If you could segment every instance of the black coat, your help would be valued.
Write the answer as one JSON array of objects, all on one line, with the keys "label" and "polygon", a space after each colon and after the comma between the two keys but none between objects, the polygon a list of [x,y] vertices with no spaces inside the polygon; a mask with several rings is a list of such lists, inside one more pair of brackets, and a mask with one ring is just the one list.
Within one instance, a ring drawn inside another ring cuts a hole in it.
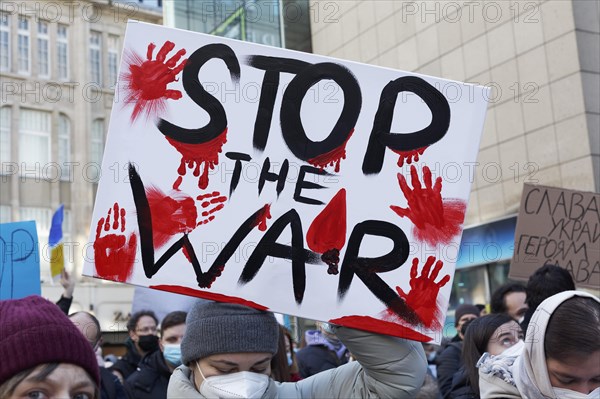
[{"label": "black coat", "polygon": [[127,399],[127,395],[123,386],[119,380],[111,371],[104,367],[100,367],[100,375],[101,379],[100,392],[100,399]]},{"label": "black coat", "polygon": [[452,381],[451,391],[449,397],[452,399],[479,399],[479,395],[474,393],[469,381],[465,368],[461,367],[454,375]]},{"label": "black coat", "polygon": [[463,365],[461,356],[463,343],[462,341],[456,341],[450,343],[440,354],[436,359],[437,368],[436,369],[437,373],[438,385],[442,398],[446,399],[450,398],[450,394],[452,386],[452,380],[454,375]]},{"label": "black coat", "polygon": [[141,399],[159,399],[167,397],[167,390],[171,372],[166,363],[161,351],[157,350],[143,358],[139,365],[138,370],[129,376],[125,382],[125,387],[130,398]]},{"label": "black coat", "polygon": [[300,374],[302,378],[306,378],[325,370],[335,368],[348,362],[349,354],[347,350],[341,360],[335,352],[323,345],[311,345],[303,348],[296,353]]},{"label": "black coat", "polygon": [[134,372],[137,370],[138,365],[142,359],[140,355],[135,348],[133,341],[127,339],[125,343],[127,350],[126,354],[119,359],[110,369],[112,371],[118,371],[122,376],[124,381]]}]

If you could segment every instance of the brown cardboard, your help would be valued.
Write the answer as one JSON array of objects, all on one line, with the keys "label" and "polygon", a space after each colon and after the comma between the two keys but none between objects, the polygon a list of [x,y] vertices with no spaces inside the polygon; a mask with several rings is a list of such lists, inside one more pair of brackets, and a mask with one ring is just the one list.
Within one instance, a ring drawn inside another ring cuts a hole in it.
[{"label": "brown cardboard", "polygon": [[516,225],[514,251],[509,273],[509,278],[517,280],[527,280],[534,271],[546,264],[554,264],[562,267],[569,271],[577,287],[582,287],[596,289],[600,288],[600,194],[537,185],[525,184]]}]

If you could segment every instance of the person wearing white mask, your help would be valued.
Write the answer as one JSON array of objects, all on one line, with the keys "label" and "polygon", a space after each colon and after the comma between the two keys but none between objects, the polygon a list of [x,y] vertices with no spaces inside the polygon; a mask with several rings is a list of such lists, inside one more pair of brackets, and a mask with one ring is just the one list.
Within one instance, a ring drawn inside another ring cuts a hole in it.
[{"label": "person wearing white mask", "polygon": [[523,348],[517,353],[504,354],[500,356],[483,356],[479,363],[479,384],[482,399],[494,398],[577,399],[596,399],[600,397],[600,321],[600,300],[596,296],[580,291],[565,291],[547,298],[538,306],[529,323]]},{"label": "person wearing white mask", "polygon": [[276,382],[270,378],[271,359],[277,351],[279,330],[277,322],[272,313],[234,304],[212,302],[194,305],[187,318],[187,331],[181,346],[183,365],[176,369],[170,379],[167,397],[172,398],[389,398],[413,398],[423,382],[427,366],[426,359],[421,343],[342,327],[333,327],[337,335],[359,361],[348,363],[335,369],[328,370],[297,382]]},{"label": "person wearing white mask", "polygon": [[170,377],[174,370],[182,364],[181,357],[181,343],[186,332],[186,321],[187,313],[182,311],[175,311],[166,315],[161,323],[161,330],[159,344],[160,349],[149,354],[143,358],[139,365],[137,370],[126,379],[125,384],[129,397],[137,399],[148,399],[165,398],[167,394],[167,389]]}]

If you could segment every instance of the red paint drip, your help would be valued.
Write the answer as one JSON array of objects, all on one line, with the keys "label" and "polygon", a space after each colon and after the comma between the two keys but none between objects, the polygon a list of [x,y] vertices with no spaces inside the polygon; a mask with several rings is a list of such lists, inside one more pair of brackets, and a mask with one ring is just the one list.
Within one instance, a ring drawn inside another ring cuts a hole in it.
[{"label": "red paint drip", "polygon": [[[123,208],[119,213],[119,207],[116,202],[113,209],[109,209],[106,218],[101,218],[97,224],[95,240],[93,246],[94,250],[96,273],[98,277],[120,282],[126,282],[130,277],[132,273],[136,255],[137,245],[137,237],[133,232],[128,236],[119,233],[124,231],[126,213]],[[114,208],[115,220],[111,227],[110,219],[110,215]],[[101,236],[103,230],[109,234]],[[121,216],[120,224],[122,228],[119,228],[119,216]]]},{"label": "red paint drip", "polygon": [[[223,145],[227,142],[227,127],[220,135],[210,141],[200,144],[189,144],[181,143],[166,136],[165,137],[170,144],[182,155],[181,161],[177,171],[180,176],[178,179],[185,175],[187,168],[194,169],[193,175],[199,178],[198,187],[205,190],[208,186],[208,172],[218,164],[219,154],[222,150]],[[203,165],[202,172],[200,172],[201,165]]]},{"label": "red paint drip", "polygon": [[340,166],[341,160],[346,158],[346,147],[347,143],[351,137],[354,132],[354,129],[352,129],[349,134],[347,138],[342,145],[326,153],[310,159],[307,161],[314,166],[323,169],[328,166],[335,165],[335,171],[337,174],[340,170]]},{"label": "red paint drip", "polygon": [[405,163],[410,164],[419,160],[419,156],[422,155],[427,148],[427,147],[422,147],[415,150],[405,151],[401,151],[391,150],[400,156],[399,157],[397,165],[401,168]]},{"label": "red paint drip", "polygon": [[359,316],[353,315],[329,320],[330,323],[356,329],[408,339],[423,342],[428,342],[433,339],[408,327],[394,323],[378,319],[368,316]]},{"label": "red paint drip", "polygon": [[151,186],[146,189],[146,193],[151,211],[152,216],[153,242],[155,248],[161,247],[174,235],[181,233],[190,233],[196,226],[197,216],[197,212],[194,199],[179,191],[171,191],[171,196],[167,195],[157,188]]},{"label": "red paint drip", "polygon": [[151,285],[149,288],[190,296],[197,297],[222,302],[238,304],[264,311],[269,311],[268,307],[256,303],[252,301],[237,297],[220,294],[174,285]]},{"label": "red paint drip", "polygon": [[271,204],[266,204],[259,213],[256,217],[256,218],[254,222],[254,226],[258,226],[259,230],[262,231],[266,231],[267,227],[267,219],[271,218],[270,208]]},{"label": "red paint drip", "polygon": [[202,194],[197,196],[197,200],[201,200],[207,198],[215,197],[220,195],[221,194],[217,191],[213,191],[215,192],[204,194]]},{"label": "red paint drip", "polygon": [[309,228],[306,236],[308,247],[315,252],[323,254],[329,250],[336,249],[341,250],[345,244],[347,224],[346,221],[347,214],[346,199],[346,190],[342,187],[320,213],[316,216]]},{"label": "red paint drip", "polygon": [[141,56],[130,50],[126,50],[125,57],[128,67],[121,77],[126,83],[126,91],[125,104],[135,104],[131,117],[133,123],[141,113],[145,113],[147,117],[155,117],[166,111],[166,99],[172,99],[176,100],[182,97],[181,91],[166,88],[169,84],[178,80],[177,76],[186,64],[186,59],[182,60],[180,64],[176,65],[186,52],[184,49],[179,50],[172,58],[165,62],[165,57],[175,46],[174,42],[166,41],[157,55],[156,60],[152,60],[152,54],[155,47],[153,43],[149,43],[145,61]]}]

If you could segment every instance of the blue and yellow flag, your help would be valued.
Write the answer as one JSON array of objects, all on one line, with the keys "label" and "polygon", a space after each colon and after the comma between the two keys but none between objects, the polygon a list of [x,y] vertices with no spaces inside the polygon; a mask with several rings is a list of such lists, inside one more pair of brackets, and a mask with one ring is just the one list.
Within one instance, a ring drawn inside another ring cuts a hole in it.
[{"label": "blue and yellow flag", "polygon": [[51,277],[54,279],[58,277],[64,269],[63,242],[62,243],[63,238],[62,225],[64,217],[64,205],[61,204],[53,216],[49,236],[50,260]]}]

